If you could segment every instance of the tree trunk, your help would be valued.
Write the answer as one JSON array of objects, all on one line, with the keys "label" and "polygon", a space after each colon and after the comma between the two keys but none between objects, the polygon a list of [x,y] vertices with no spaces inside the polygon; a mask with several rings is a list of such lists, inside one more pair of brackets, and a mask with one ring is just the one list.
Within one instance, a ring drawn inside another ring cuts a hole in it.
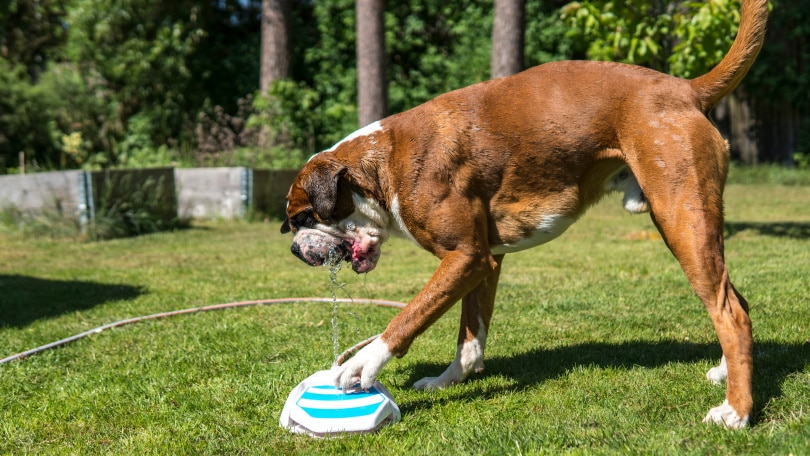
[{"label": "tree trunk", "polygon": [[745,96],[739,89],[728,96],[728,101],[730,124],[730,137],[729,139],[732,155],[737,157],[744,163],[753,165],[759,163],[759,150],[756,133],[756,121],[754,117],[749,97]]},{"label": "tree trunk", "polygon": [[494,9],[494,19],[492,39],[491,78],[497,78],[511,75],[523,70],[524,62],[525,26],[525,0],[495,0]]},{"label": "tree trunk", "polygon": [[357,54],[358,86],[358,113],[360,127],[385,117],[387,107],[387,90],[385,70],[385,46],[383,13],[384,13],[384,0],[356,0]]},{"label": "tree trunk", "polygon": [[290,48],[289,44],[292,0],[262,0],[261,52],[260,90],[264,95],[274,81],[290,77]]}]

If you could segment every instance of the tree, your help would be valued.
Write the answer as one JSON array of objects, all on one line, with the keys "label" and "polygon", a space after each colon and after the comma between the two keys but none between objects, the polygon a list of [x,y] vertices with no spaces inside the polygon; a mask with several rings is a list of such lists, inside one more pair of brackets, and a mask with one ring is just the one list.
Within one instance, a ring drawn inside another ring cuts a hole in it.
[{"label": "tree", "polygon": [[358,100],[359,122],[360,126],[364,126],[385,116],[387,108],[387,91],[385,65],[384,13],[385,0],[357,0],[356,9],[358,90]]},{"label": "tree", "polygon": [[7,60],[13,64],[19,64],[24,65],[31,79],[35,80],[40,72],[46,69],[46,65],[58,52],[66,37],[65,28],[62,20],[65,15],[69,0],[19,0],[1,2],[0,7],[0,58]]},{"label": "tree", "polygon": [[290,35],[292,0],[262,0],[261,55],[260,89],[262,94],[266,94],[272,82],[290,77]]},{"label": "tree", "polygon": [[495,0],[494,8],[494,19],[492,37],[491,77],[496,78],[507,76],[523,70],[524,64],[525,32],[525,0]]}]

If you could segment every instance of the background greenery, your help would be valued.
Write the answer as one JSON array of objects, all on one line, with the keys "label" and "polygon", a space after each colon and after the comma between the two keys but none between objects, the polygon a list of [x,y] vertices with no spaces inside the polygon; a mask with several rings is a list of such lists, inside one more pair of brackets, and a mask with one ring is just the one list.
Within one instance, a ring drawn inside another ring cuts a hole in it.
[{"label": "background greenery", "polygon": [[[10,0],[0,4],[0,173],[16,171],[19,151],[26,152],[29,169],[132,167],[175,164],[200,165],[296,166],[308,155],[331,144],[357,127],[354,0],[294,1],[293,78],[277,83],[268,94],[256,94],[259,78],[260,0]],[[730,44],[739,17],[737,0],[689,1],[527,1],[526,66],[564,58],[610,59],[640,64],[682,76],[695,76],[718,61]],[[399,112],[442,93],[489,78],[492,1],[460,0],[408,0],[388,3],[385,15],[390,112]],[[748,92],[777,106],[788,103],[800,110],[810,102],[806,67],[809,0],[775,1],[766,48],[746,82]],[[809,149],[803,130],[798,129],[799,165]],[[273,147],[257,148],[259,129],[274,137]]]},{"label": "background greenery", "polygon": [[[736,432],[700,423],[707,410],[722,401],[725,388],[711,385],[703,376],[721,354],[709,318],[648,218],[625,213],[617,194],[595,207],[556,242],[506,257],[487,352],[487,372],[441,392],[413,391],[410,385],[421,377],[439,374],[454,356],[459,308],[455,307],[414,343],[409,355],[388,365],[380,377],[403,411],[403,421],[376,434],[320,440],[288,433],[276,424],[285,399],[296,384],[315,371],[328,368],[332,360],[331,305],[307,303],[237,309],[176,317],[119,328],[27,359],[0,366],[0,454],[576,454],[803,454],[810,445],[810,358],[807,281],[810,270],[810,187],[788,184],[807,174],[781,169],[768,174],[735,167],[727,193],[726,253],[732,280],[751,304],[755,341],[755,411],[751,430]],[[90,243],[0,232],[0,356],[6,356],[123,318],[219,303],[279,297],[331,296],[329,273],[323,268],[309,268],[289,254],[289,237],[280,235],[278,221],[263,223],[204,223],[185,231]],[[392,239],[374,272],[357,276],[345,268],[338,276],[346,285],[337,294],[342,297],[410,300],[435,269],[436,260],[410,243]],[[339,311],[341,349],[381,331],[396,309],[341,305]]]}]

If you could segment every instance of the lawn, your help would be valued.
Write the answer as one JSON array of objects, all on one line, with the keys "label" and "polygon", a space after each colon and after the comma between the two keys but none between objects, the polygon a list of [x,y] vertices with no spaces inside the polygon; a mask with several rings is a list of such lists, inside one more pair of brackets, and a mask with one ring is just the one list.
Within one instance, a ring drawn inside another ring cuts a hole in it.
[{"label": "lawn", "polygon": [[[486,372],[452,388],[437,392],[414,391],[410,386],[421,377],[438,375],[454,356],[459,307],[455,308],[416,341],[407,357],[391,362],[379,377],[402,409],[403,421],[374,434],[315,440],[280,429],[277,419],[288,393],[309,374],[329,367],[333,359],[332,304],[303,303],[236,308],[149,321],[104,332],[54,350],[0,366],[0,454],[494,454],[582,453],[659,454],[805,454],[810,445],[810,258],[810,187],[747,182],[728,185],[726,257],[734,284],[750,302],[755,334],[755,412],[751,430],[729,431],[700,422],[709,408],[723,401],[724,387],[712,385],[703,376],[721,355],[709,318],[646,215],[636,216],[623,212],[618,196],[606,199],[555,242],[506,258],[487,350]],[[425,282],[438,262],[411,244],[396,240],[387,245],[377,270],[360,276],[345,268],[337,277],[344,287],[333,290],[327,268],[309,268],[289,254],[289,237],[278,234],[278,220],[261,223],[223,222],[195,223],[191,229],[134,238],[90,243],[0,233],[0,358],[117,320],[176,309],[256,299],[316,296],[408,300]],[[340,349],[382,331],[396,309],[342,303],[337,311]]]}]

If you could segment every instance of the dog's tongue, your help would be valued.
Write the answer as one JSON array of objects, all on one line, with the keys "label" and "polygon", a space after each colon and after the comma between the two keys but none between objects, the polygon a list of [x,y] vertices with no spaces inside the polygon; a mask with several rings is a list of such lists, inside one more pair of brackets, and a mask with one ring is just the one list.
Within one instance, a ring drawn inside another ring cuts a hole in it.
[{"label": "dog's tongue", "polygon": [[355,243],[352,247],[352,259],[351,257],[352,269],[357,273],[365,273],[371,271],[376,266],[376,262],[370,258],[368,252],[363,250],[359,243]]}]

